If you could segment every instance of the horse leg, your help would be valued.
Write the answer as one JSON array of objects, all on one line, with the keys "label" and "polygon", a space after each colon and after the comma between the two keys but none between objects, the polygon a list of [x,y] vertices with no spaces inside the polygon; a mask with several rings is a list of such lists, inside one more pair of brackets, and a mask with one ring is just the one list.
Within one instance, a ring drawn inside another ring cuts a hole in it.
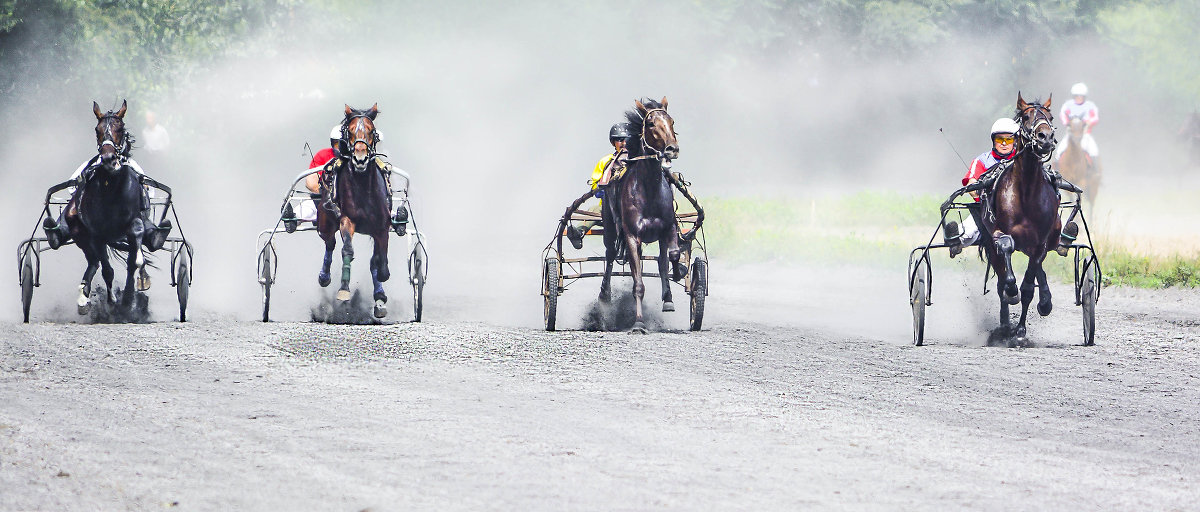
[{"label": "horse leg", "polygon": [[[673,312],[675,309],[672,299],[672,292],[670,288],[670,277],[668,273],[669,258],[668,251],[669,251],[668,244],[660,240],[659,248],[660,250],[658,260],[658,269],[662,286],[662,311],[667,312]],[[678,260],[678,252],[676,249],[675,260],[676,265]]]},{"label": "horse leg", "polygon": [[1037,308],[1038,313],[1042,316],[1048,316],[1053,309],[1051,292],[1048,283],[1047,275],[1041,262],[1038,263],[1038,271],[1036,276],[1039,293],[1039,300]]},{"label": "horse leg", "polygon": [[337,300],[342,301],[347,301],[351,298],[351,294],[349,290],[349,285],[351,273],[351,262],[353,261],[354,251],[352,244],[352,238],[354,234],[354,224],[349,218],[343,217],[339,229],[342,240],[342,265],[341,286],[336,295]]},{"label": "horse leg", "polygon": [[611,229],[606,228],[604,233],[606,253],[605,254],[605,271],[602,280],[600,290],[599,300],[604,303],[608,303],[611,299],[611,275],[616,255],[616,244],[621,242],[614,236],[610,235]]},{"label": "horse leg", "polygon": [[1035,282],[1038,271],[1037,265],[1035,261],[1031,260],[1027,268],[1020,287],[1022,309],[1020,318],[1014,334],[1018,338],[1025,338],[1026,334],[1026,325],[1028,309],[1035,292]]},{"label": "horse leg", "polygon": [[1015,243],[1010,235],[998,232],[994,237],[997,254],[1000,258],[1000,268],[996,268],[999,281],[997,291],[1003,301],[1014,306],[1020,299],[1019,292],[1012,266],[1011,258],[1015,248]]},{"label": "horse leg", "polygon": [[135,285],[135,278],[139,268],[140,253],[141,243],[145,232],[141,219],[135,219],[131,232],[126,236],[126,242],[130,248],[126,261],[127,265],[127,276],[121,299],[123,307],[128,307],[132,305],[134,297],[138,291]]},{"label": "horse leg", "polygon": [[387,260],[388,242],[387,230],[373,237],[374,249],[370,262],[374,296],[374,317],[383,318],[387,315],[386,307],[387,297],[381,283],[387,281],[390,277]]},{"label": "horse leg", "polygon": [[641,245],[640,240],[633,236],[626,237],[628,259],[634,284],[633,289],[635,300],[635,322],[630,332],[642,334],[647,332],[645,327],[642,309],[645,288],[642,276],[642,263],[640,251]]},{"label": "horse leg", "polygon": [[90,304],[90,290],[91,282],[97,270],[100,266],[99,259],[92,246],[90,240],[78,240],[78,244],[84,253],[87,263],[87,267],[79,286],[80,292],[77,302],[77,311],[79,315],[85,315],[88,313]]},{"label": "horse leg", "polygon": [[108,303],[112,304],[118,301],[112,283],[115,276],[115,272],[109,260],[106,245],[93,241],[93,249],[98,256],[101,267],[101,273],[107,288]]},{"label": "horse leg", "polygon": [[318,233],[325,243],[325,251],[322,266],[318,276],[318,282],[321,287],[325,287],[329,285],[331,281],[330,269],[334,250],[336,246],[336,239],[334,236],[334,231],[324,232],[323,231]]}]

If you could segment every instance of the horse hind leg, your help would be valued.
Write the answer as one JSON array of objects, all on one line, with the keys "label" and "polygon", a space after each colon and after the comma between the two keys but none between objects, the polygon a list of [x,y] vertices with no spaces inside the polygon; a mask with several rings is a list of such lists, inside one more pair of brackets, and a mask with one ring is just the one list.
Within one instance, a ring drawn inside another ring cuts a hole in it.
[{"label": "horse hind leg", "polygon": [[332,263],[333,253],[336,246],[336,239],[331,232],[327,237],[323,232],[321,236],[325,243],[325,251],[322,266],[318,276],[318,282],[321,287],[327,287],[331,282],[330,268]]},{"label": "horse hind leg", "polygon": [[[670,287],[670,276],[668,273],[668,267],[671,262],[668,255],[669,249],[666,243],[660,243],[660,252],[657,260],[660,279],[662,286],[662,312],[673,312],[675,309],[672,298],[672,291]],[[676,250],[675,260],[678,261],[678,255]]]},{"label": "horse hind leg", "polygon": [[1027,331],[1026,325],[1029,307],[1035,293],[1035,283],[1039,269],[1035,261],[1031,261],[1027,269],[1020,286],[1020,297],[1022,308],[1020,318],[1014,334],[1019,339],[1025,338]]},{"label": "horse hind leg", "polygon": [[85,255],[87,262],[87,266],[79,287],[80,292],[77,301],[77,311],[79,315],[87,315],[90,309],[90,302],[91,282],[96,272],[100,266],[99,259],[96,255],[89,242],[79,244]]},{"label": "horse hind leg", "polygon": [[1037,307],[1038,312],[1042,317],[1047,316],[1053,311],[1052,297],[1046,273],[1043,266],[1039,264],[1037,269],[1036,280],[1038,288],[1039,299]]},{"label": "horse hind leg", "polygon": [[375,243],[375,251],[370,260],[371,273],[373,286],[373,296],[374,300],[373,315],[377,318],[384,318],[387,314],[386,301],[387,303],[387,297],[382,284],[390,278],[390,274],[386,257],[387,253],[387,236],[385,231],[383,235],[380,235],[374,239]]},{"label": "horse hind leg", "polygon": [[611,275],[617,252],[616,244],[621,242],[614,237],[610,239],[609,231],[606,227],[605,234],[605,245],[606,249],[605,256],[605,271],[601,283],[599,297],[599,301],[603,303],[608,303],[611,299]]}]

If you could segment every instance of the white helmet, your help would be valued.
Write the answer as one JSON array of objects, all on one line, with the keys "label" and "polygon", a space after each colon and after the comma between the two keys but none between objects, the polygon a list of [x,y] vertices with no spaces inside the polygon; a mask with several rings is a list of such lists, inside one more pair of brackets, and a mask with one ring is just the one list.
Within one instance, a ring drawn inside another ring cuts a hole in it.
[{"label": "white helmet", "polygon": [[1088,88],[1084,83],[1080,82],[1073,85],[1071,88],[1070,92],[1072,96],[1087,96],[1088,92]]},{"label": "white helmet", "polygon": [[1013,120],[1009,118],[999,118],[993,124],[991,130],[991,135],[1002,133],[1016,134],[1020,129],[1018,124]]},{"label": "white helmet", "polygon": [[338,140],[342,138],[342,128],[340,124],[334,126],[331,130],[329,137],[332,140]]}]

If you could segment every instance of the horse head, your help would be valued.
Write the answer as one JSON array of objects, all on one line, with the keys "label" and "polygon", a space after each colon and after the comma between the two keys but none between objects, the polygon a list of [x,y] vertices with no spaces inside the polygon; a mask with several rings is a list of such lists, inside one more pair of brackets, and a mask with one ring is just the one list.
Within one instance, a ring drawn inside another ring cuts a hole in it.
[{"label": "horse head", "polygon": [[119,110],[115,112],[109,111],[102,113],[97,103],[93,101],[93,111],[98,121],[96,128],[96,139],[101,166],[111,173],[115,173],[122,167],[124,158],[128,156],[132,142],[131,137],[126,131],[123,118],[127,110],[127,104],[124,99]]},{"label": "horse head", "polygon": [[1033,103],[1028,103],[1024,100],[1019,91],[1018,96],[1015,120],[1022,126],[1018,135],[1018,151],[1026,145],[1030,145],[1034,153],[1043,158],[1048,158],[1055,148],[1056,144],[1055,138],[1054,117],[1050,110],[1052,95],[1043,103],[1039,103],[1036,99]]},{"label": "horse head", "polygon": [[362,172],[366,170],[370,159],[376,155],[376,145],[379,139],[374,123],[379,111],[377,103],[369,109],[365,110],[354,109],[347,104],[345,108],[345,117],[342,124],[342,134],[343,154],[351,160],[353,171]]},{"label": "horse head", "polygon": [[674,121],[667,111],[667,100],[665,96],[660,103],[652,100],[635,101],[635,106],[640,117],[640,123],[634,123],[634,126],[641,126],[640,142],[643,149],[654,153],[662,160],[663,166],[669,168],[671,160],[677,158],[679,153],[679,146],[674,128]]},{"label": "horse head", "polygon": [[1069,137],[1076,142],[1080,141],[1083,135],[1086,125],[1083,120],[1082,116],[1077,115],[1070,117],[1069,130]]}]

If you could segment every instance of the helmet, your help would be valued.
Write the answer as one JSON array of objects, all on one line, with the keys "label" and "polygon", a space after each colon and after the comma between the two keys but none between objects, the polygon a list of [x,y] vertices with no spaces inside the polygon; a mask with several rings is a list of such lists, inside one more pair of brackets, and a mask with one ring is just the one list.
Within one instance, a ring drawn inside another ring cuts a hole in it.
[{"label": "helmet", "polygon": [[610,128],[609,137],[610,141],[617,139],[623,139],[631,136],[628,125],[625,123],[616,123]]},{"label": "helmet", "polygon": [[331,143],[335,143],[342,138],[342,127],[339,123],[332,128],[329,136]]},{"label": "helmet", "polygon": [[1009,118],[999,118],[993,124],[991,130],[991,135],[1002,133],[1016,134],[1020,128],[1018,124],[1013,120]]},{"label": "helmet", "polygon": [[1072,96],[1086,96],[1088,93],[1088,88],[1084,83],[1080,82],[1073,85],[1071,88],[1070,92]]}]

